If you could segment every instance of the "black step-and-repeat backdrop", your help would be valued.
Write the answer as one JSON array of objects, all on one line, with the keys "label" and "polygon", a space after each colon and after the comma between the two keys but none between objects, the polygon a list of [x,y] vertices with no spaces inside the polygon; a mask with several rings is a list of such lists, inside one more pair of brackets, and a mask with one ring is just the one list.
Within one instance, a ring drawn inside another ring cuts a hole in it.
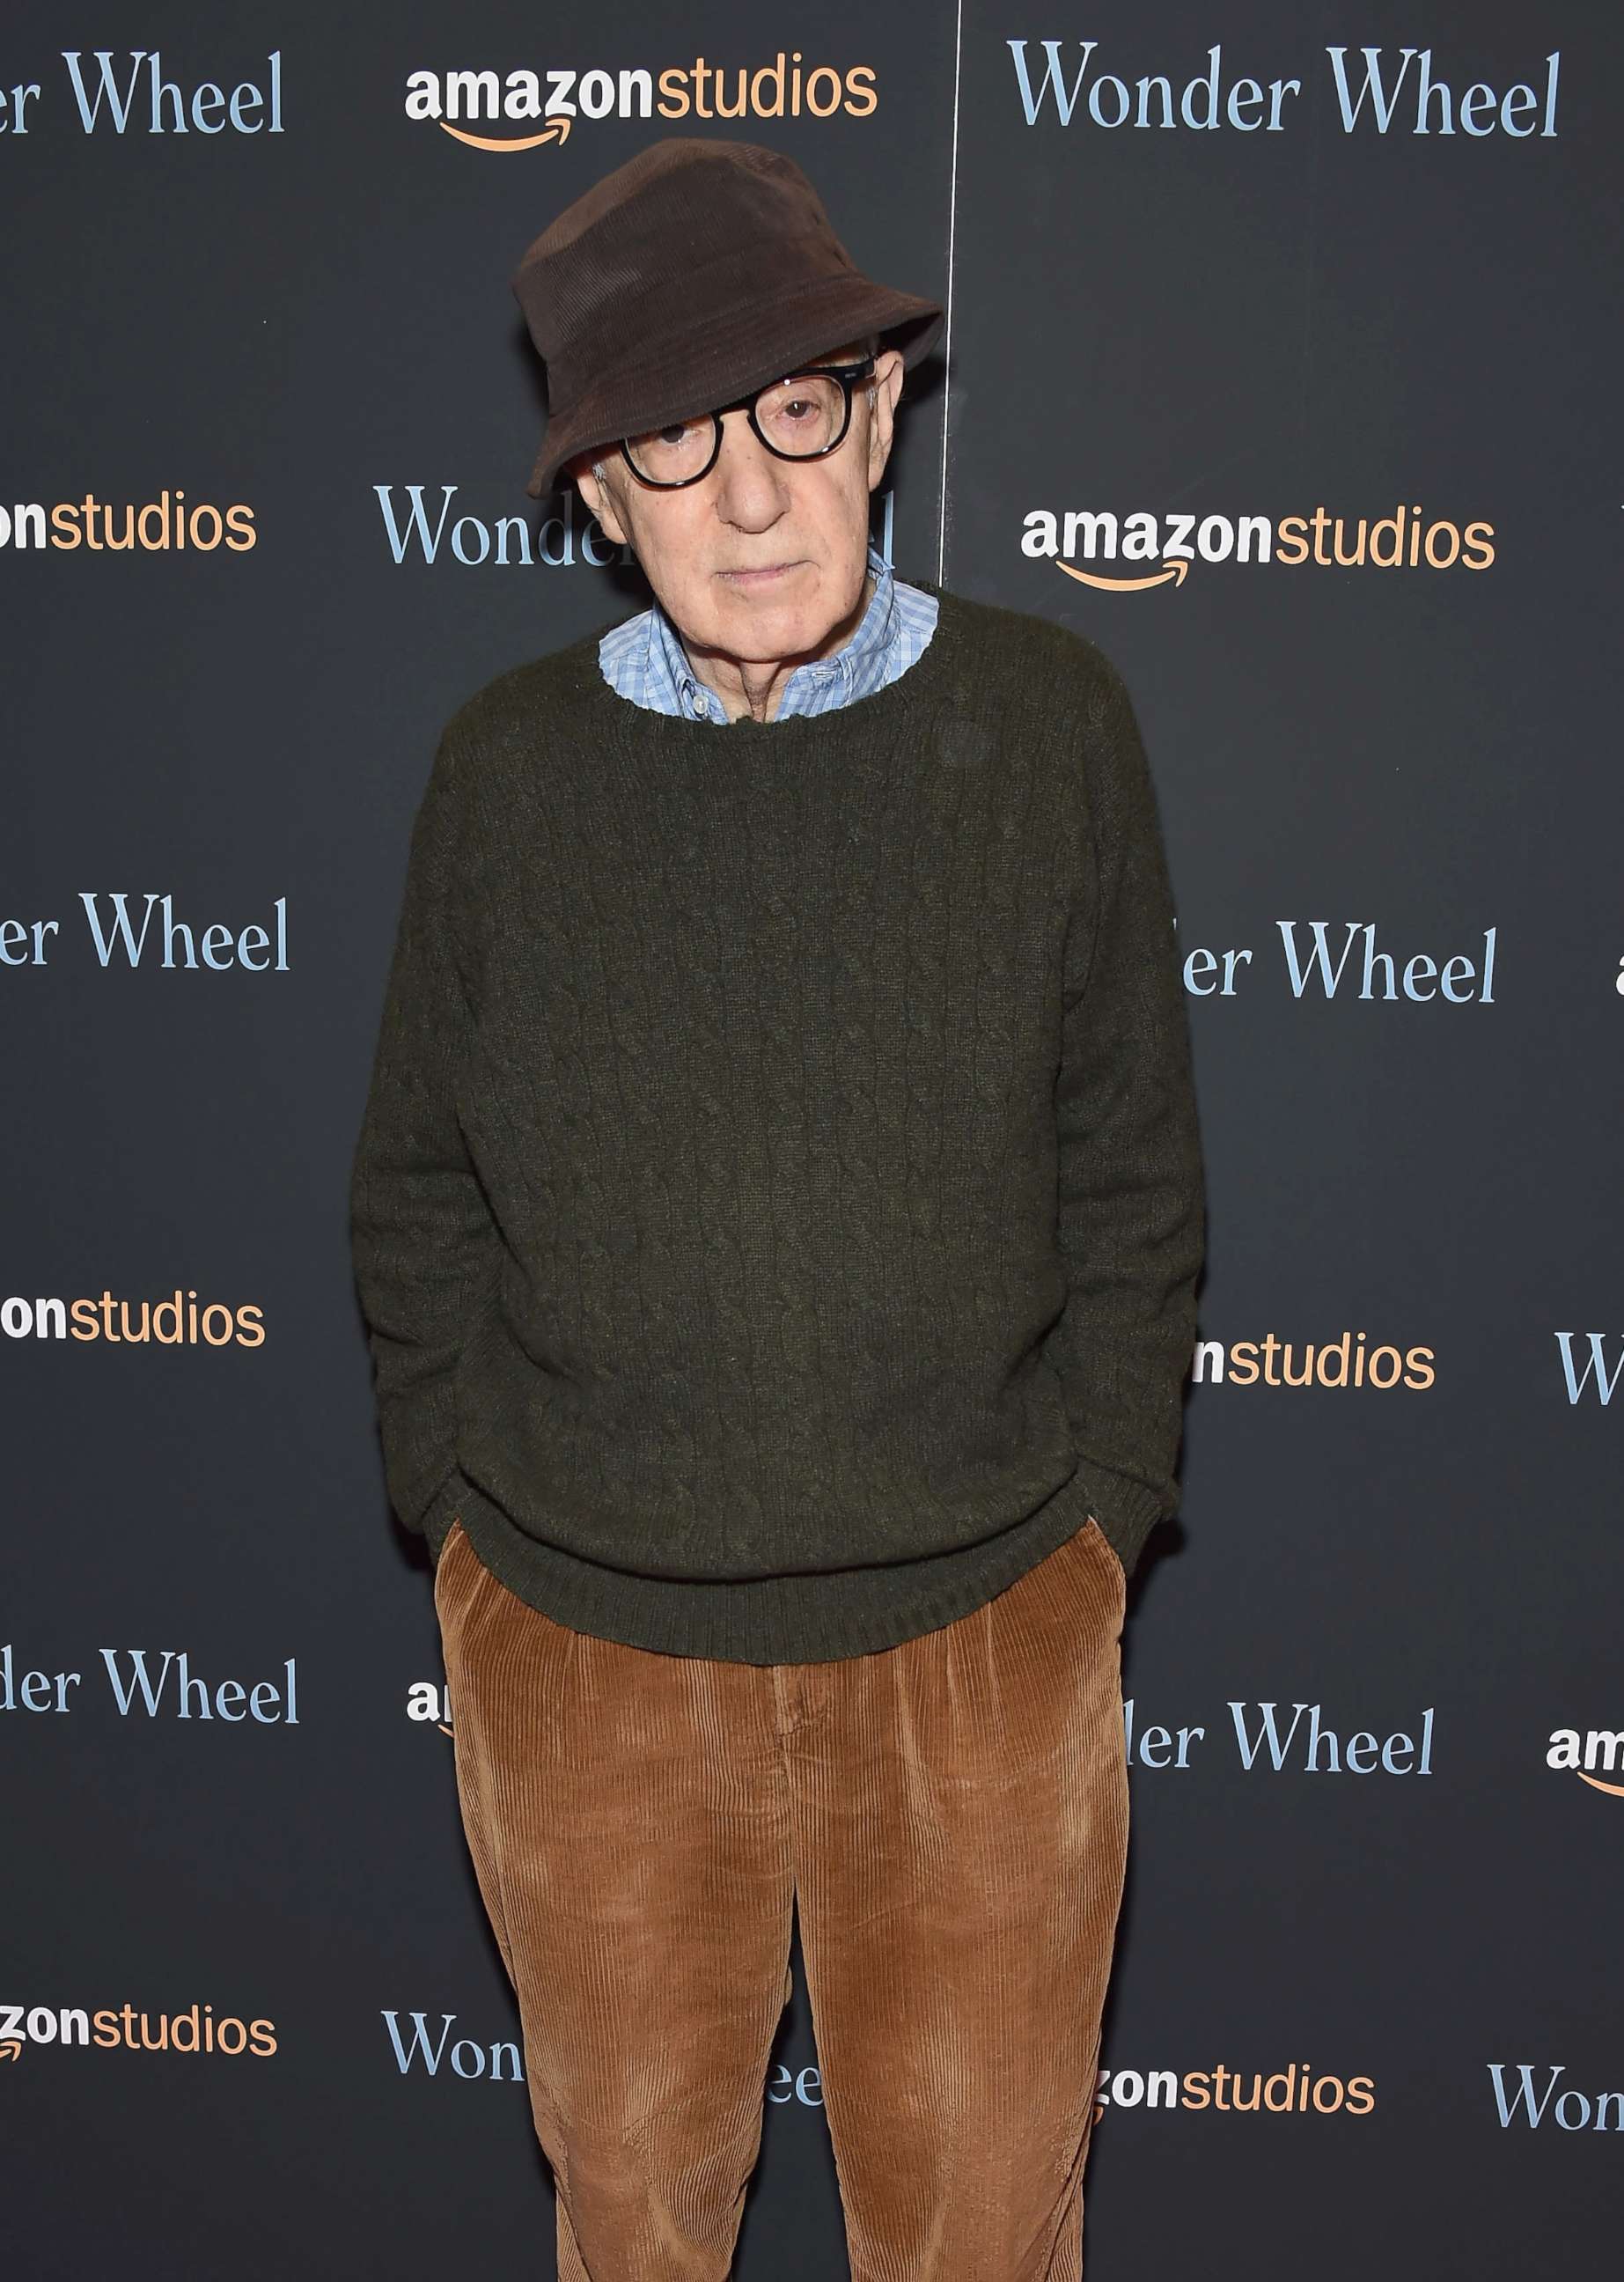
[{"label": "black step-and-repeat backdrop", "polygon": [[[573,493],[527,501],[540,389],[507,277],[559,206],[660,134],[738,135],[791,151],[871,274],[949,301],[946,355],[910,378],[873,529],[899,570],[1086,630],[1125,671],[1160,786],[1210,1168],[1210,1255],[1187,1413],[1184,1506],[1135,1579],[1124,1650],[1134,1836],[1088,2183],[1090,2274],[1592,2280],[1617,2272],[1624,2124],[1620,1187],[1620,261],[1624,25],[1603,0],[1288,0],[909,8],[402,4],[369,12],[282,0],[94,8],[13,0],[0,34],[4,814],[0,884],[6,1234],[0,1277],[10,1524],[0,1595],[0,2263],[29,2282],[552,2274],[552,2199],[530,2122],[514,2012],[465,1859],[426,1568],[387,1513],[346,1246],[345,1192],[415,807],[441,721],[487,677],[647,599]],[[846,2269],[812,2029],[799,1990],[766,2088],[765,2146],[738,2261],[745,2282],[818,2282]]]}]

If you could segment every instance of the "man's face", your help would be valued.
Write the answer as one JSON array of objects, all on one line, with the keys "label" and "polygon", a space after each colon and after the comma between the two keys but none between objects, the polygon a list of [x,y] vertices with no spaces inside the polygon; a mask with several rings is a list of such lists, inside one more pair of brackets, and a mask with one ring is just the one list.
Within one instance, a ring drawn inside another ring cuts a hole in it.
[{"label": "man's face", "polygon": [[[758,440],[743,409],[725,415],[717,462],[702,480],[671,491],[653,490],[638,482],[616,448],[584,454],[575,464],[582,496],[612,541],[630,544],[658,600],[691,649],[714,649],[741,662],[769,663],[818,650],[821,642],[854,610],[862,589],[868,547],[869,499],[886,464],[904,368],[900,352],[887,348],[878,355],[873,380],[855,389],[850,425],[839,447],[824,458],[793,462],[775,456]],[[863,346],[849,344],[808,361],[810,365],[860,361]],[[603,465],[604,481],[592,473],[594,458]]]}]

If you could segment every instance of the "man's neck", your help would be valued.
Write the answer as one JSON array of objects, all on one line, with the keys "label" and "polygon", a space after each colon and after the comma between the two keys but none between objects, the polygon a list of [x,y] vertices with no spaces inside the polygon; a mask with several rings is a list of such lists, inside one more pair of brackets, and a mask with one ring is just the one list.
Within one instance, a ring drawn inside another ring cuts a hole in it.
[{"label": "man's neck", "polygon": [[769,664],[737,660],[716,649],[696,649],[683,637],[682,645],[695,679],[712,690],[721,702],[730,724],[746,717],[758,722],[769,722],[776,716],[790,676],[801,664],[833,655],[851,642],[876,590],[872,567],[867,568],[859,597],[852,610],[832,628],[817,647]]}]

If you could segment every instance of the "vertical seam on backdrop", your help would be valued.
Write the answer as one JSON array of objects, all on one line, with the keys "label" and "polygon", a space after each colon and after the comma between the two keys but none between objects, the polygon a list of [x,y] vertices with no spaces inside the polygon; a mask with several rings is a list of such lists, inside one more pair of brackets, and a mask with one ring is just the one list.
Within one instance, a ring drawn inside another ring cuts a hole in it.
[{"label": "vertical seam on backdrop", "polygon": [[950,352],[954,293],[954,267],[956,226],[956,195],[963,0],[958,0],[955,21],[949,194],[949,219],[946,295],[946,323],[943,338],[944,384],[939,520],[939,545],[935,580],[939,586],[944,582],[947,510],[947,472],[952,369]]}]

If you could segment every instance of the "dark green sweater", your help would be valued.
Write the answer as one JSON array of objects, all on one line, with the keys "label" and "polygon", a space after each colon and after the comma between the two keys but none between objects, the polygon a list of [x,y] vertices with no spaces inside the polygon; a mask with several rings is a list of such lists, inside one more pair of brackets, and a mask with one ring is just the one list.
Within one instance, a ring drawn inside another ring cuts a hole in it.
[{"label": "dark green sweater", "polygon": [[1205,1220],[1187,1021],[1155,796],[1124,682],[1093,643],[1052,623],[915,582],[940,600],[938,628],[917,662],[884,688],[831,712],[723,727],[639,709],[603,680],[593,633],[487,684],[448,723],[415,821],[397,943],[351,1189],[354,1261],[374,1356],[387,1481],[398,1512],[437,1553],[455,1516],[483,1564],[522,1600],[575,1629],[651,1649],[760,1663],[831,1659],[892,1646],[982,1605],[1095,1516],[1126,1568],[1179,1497],[1174,1471]]}]

